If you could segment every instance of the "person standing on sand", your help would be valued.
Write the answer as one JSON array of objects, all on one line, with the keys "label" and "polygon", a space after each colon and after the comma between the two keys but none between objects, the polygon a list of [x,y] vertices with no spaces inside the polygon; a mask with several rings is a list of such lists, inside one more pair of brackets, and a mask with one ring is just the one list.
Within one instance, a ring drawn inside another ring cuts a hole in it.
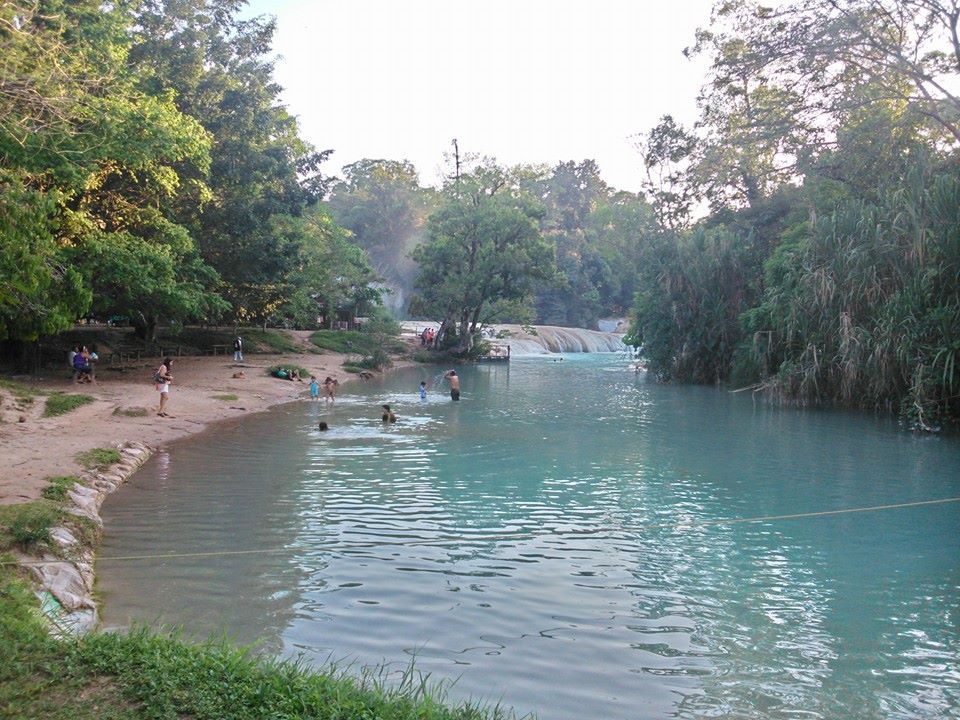
[{"label": "person standing on sand", "polygon": [[460,397],[460,380],[455,370],[451,369],[443,377],[449,382],[451,398],[454,401],[459,401]]},{"label": "person standing on sand", "polygon": [[156,385],[160,393],[160,403],[158,411],[158,416],[169,417],[165,411],[168,400],[170,385],[173,379],[172,372],[172,358],[166,357],[156,373],[157,382]]},{"label": "person standing on sand", "polygon": [[242,345],[242,339],[238,334],[235,339],[234,346],[234,362],[243,362]]}]

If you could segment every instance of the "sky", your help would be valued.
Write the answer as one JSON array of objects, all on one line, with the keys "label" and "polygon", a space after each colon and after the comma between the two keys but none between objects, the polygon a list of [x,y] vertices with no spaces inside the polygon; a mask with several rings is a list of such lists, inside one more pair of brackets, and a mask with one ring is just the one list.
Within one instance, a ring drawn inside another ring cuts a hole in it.
[{"label": "sky", "polygon": [[693,43],[695,28],[708,24],[710,0],[337,0],[252,0],[248,12],[276,16],[276,81],[285,88],[281,100],[298,119],[302,137],[319,149],[334,149],[326,171],[338,175],[341,167],[362,158],[407,159],[419,169],[422,184],[436,185],[444,170],[444,156],[456,137],[461,152],[490,156],[507,165],[595,159],[606,182],[621,190],[639,191],[643,174],[635,139],[668,113],[689,125],[696,119],[696,97],[704,76],[706,61],[685,59],[681,50]]}]

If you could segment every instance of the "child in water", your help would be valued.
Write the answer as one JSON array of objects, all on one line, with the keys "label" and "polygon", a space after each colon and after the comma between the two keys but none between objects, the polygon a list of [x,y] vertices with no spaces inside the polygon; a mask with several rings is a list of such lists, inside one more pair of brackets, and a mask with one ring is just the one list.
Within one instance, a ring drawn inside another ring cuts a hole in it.
[{"label": "child in water", "polygon": [[396,423],[396,415],[392,411],[389,404],[383,404],[382,406],[383,412],[381,420],[384,422]]},{"label": "child in water", "polygon": [[427,390],[425,381],[421,381],[419,388],[419,393],[421,400],[425,400],[427,395]]}]

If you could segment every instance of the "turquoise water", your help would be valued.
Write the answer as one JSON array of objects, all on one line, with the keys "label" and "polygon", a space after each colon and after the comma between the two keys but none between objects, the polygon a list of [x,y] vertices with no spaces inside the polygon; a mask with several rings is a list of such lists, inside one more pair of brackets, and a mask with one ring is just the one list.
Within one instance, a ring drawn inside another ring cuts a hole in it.
[{"label": "turquoise water", "polygon": [[[310,402],[294,403],[185,441],[154,458],[103,507],[106,533],[97,572],[107,626],[143,621],[182,625],[189,633],[223,632],[276,654],[402,669],[412,660],[435,680],[455,680],[450,696],[497,702],[547,718],[960,718],[960,503],[759,522],[712,522],[960,497],[960,442],[956,436],[925,437],[906,432],[890,419],[857,414],[772,408],[714,388],[667,386],[644,382],[617,355],[566,355],[463,368],[461,403],[432,387],[426,403],[415,392],[421,379],[434,380],[441,368],[401,370],[382,381],[345,386],[334,410]],[[391,403],[400,420],[388,427],[378,419],[382,402]],[[109,557],[183,553],[166,559],[110,561]],[[315,430],[319,418],[332,426],[326,434]]]}]

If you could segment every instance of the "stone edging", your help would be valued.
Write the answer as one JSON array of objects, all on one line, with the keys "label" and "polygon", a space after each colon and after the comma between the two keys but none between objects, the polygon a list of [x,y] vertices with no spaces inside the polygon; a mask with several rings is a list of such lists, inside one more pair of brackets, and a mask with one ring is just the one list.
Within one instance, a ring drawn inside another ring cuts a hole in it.
[{"label": "stone edging", "polygon": [[[51,537],[66,558],[46,553],[39,559],[28,563],[32,573],[39,586],[36,593],[41,602],[41,610],[51,624],[54,634],[82,634],[97,628],[99,617],[93,595],[94,585],[94,548],[83,545],[68,528],[60,526],[51,529]],[[155,448],[139,442],[126,442],[117,446],[122,460],[102,470],[82,473],[80,477],[84,484],[77,483],[67,491],[69,501],[65,508],[66,512],[92,520],[101,530],[104,524],[98,512],[106,496],[126,481],[154,452]]]}]

